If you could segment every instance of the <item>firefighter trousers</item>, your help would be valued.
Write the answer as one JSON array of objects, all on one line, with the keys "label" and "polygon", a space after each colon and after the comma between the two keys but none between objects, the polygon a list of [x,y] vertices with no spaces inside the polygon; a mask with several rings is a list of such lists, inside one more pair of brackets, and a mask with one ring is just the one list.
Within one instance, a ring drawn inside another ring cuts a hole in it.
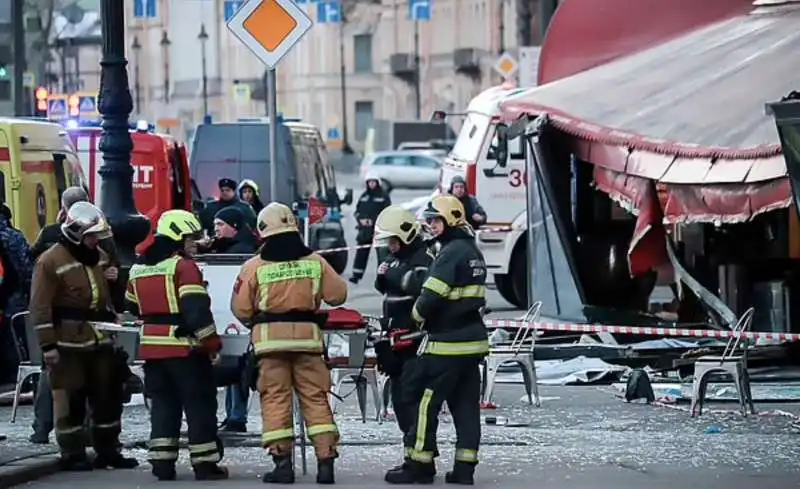
[{"label": "firefighter trousers", "polygon": [[412,425],[404,440],[406,457],[423,464],[432,464],[436,453],[436,437],[438,425],[438,417],[444,403],[447,402],[456,431],[456,442],[455,461],[474,465],[478,463],[478,452],[481,434],[480,397],[481,379],[479,369],[481,357],[443,356],[423,355],[417,359],[407,378],[408,385],[413,387],[419,398],[412,421]]},{"label": "firefighter trousers", "polygon": [[174,465],[178,458],[180,430],[184,411],[187,419],[190,460],[193,466],[202,463],[218,463],[222,457],[222,446],[217,434],[217,392],[213,377],[213,367],[207,354],[194,353],[187,357],[153,360],[146,361],[144,366],[145,378],[145,393],[150,399],[151,432],[149,446],[149,461],[153,464],[163,464]]},{"label": "firefighter trousers", "polygon": [[331,387],[330,373],[321,353],[269,353],[259,359],[259,370],[258,389],[260,396],[262,419],[262,444],[274,456],[286,456],[291,454],[295,437],[294,428],[293,397],[296,391],[309,437],[313,442],[317,458],[321,460],[336,458],[339,436],[328,398]]},{"label": "firefighter trousers", "polygon": [[400,429],[404,436],[408,433],[412,426],[412,423],[415,412],[418,399],[414,390],[409,388],[408,384],[414,371],[414,363],[418,359],[414,357],[412,358],[406,358],[401,360],[401,368],[399,373],[390,375],[391,395],[392,404],[396,420]]},{"label": "firefighter trousers", "polygon": [[93,351],[60,349],[58,363],[48,367],[53,397],[53,413],[57,443],[62,456],[80,456],[84,454],[87,443],[87,434],[85,428],[86,409],[88,403],[91,413],[91,434],[95,452],[104,456],[113,456],[119,452],[119,437],[121,426],[123,383],[118,368],[118,359],[112,345],[102,345]]}]

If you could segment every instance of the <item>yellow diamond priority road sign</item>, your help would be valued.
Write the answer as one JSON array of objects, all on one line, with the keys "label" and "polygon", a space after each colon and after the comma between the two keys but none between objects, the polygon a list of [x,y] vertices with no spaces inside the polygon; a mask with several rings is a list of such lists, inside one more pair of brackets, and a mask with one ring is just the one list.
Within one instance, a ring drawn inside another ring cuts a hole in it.
[{"label": "yellow diamond priority road sign", "polygon": [[495,71],[496,71],[502,76],[506,79],[508,79],[515,75],[519,68],[518,62],[511,55],[506,52],[504,52],[497,60],[494,66]]},{"label": "yellow diamond priority road sign", "polygon": [[292,0],[247,0],[230,20],[227,24],[229,30],[263,62],[268,68],[273,69],[278,63],[301,38],[311,29],[313,22],[303,10]]}]

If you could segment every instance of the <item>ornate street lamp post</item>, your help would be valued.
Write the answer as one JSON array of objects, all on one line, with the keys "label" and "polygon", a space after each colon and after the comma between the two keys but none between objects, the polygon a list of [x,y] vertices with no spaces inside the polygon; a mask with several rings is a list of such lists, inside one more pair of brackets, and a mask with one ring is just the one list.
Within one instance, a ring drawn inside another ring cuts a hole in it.
[{"label": "ornate street lamp post", "polygon": [[129,117],[133,107],[127,74],[125,52],[125,25],[124,14],[125,2],[121,0],[102,0],[101,7],[102,46],[101,77],[99,99],[99,111],[102,116],[102,130],[99,147],[103,157],[103,163],[98,172],[101,177],[101,207],[112,227],[122,268],[118,282],[124,288],[128,270],[134,258],[135,246],[145,238],[150,229],[149,219],[137,212],[133,197],[133,168],[131,164],[132,139],[129,133]]},{"label": "ornate street lamp post", "polygon": [[140,71],[140,52],[142,47],[139,42],[138,36],[134,36],[131,48],[134,53],[134,84],[135,106],[136,115],[140,115],[142,110],[141,101]]},{"label": "ornate street lamp post", "polygon": [[197,39],[201,42],[201,47],[202,67],[201,65],[202,73],[202,93],[203,103],[204,123],[208,118],[209,114],[208,101],[208,89],[207,66],[206,44],[209,37],[206,31],[205,25],[201,23],[201,29]]},{"label": "ornate street lamp post", "polygon": [[169,103],[170,99],[170,78],[169,49],[171,42],[165,29],[162,33],[162,37],[160,44],[162,51],[164,75],[164,90],[163,99],[165,103]]}]

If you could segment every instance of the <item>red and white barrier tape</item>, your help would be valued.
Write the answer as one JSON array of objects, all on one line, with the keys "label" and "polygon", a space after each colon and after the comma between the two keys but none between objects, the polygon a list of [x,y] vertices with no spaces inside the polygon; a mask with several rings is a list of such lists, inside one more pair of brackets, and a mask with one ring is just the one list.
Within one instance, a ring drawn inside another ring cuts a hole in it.
[{"label": "red and white barrier tape", "polygon": [[624,326],[593,324],[579,324],[540,322],[530,324],[522,321],[503,319],[487,319],[485,322],[488,328],[512,328],[531,327],[535,330],[583,333],[597,333],[602,332],[616,334],[629,334],[659,337],[704,338],[725,339],[739,337],[743,339],[754,340],[800,341],[800,333],[783,333],[749,332],[735,333],[731,331],[655,327],[637,326]]},{"label": "red and white barrier tape", "polygon": [[318,254],[327,254],[339,252],[344,251],[354,250],[373,247],[374,248],[382,248],[388,246],[384,244],[380,245],[366,244],[364,245],[358,245],[346,247],[333,248],[321,250],[314,251]]}]

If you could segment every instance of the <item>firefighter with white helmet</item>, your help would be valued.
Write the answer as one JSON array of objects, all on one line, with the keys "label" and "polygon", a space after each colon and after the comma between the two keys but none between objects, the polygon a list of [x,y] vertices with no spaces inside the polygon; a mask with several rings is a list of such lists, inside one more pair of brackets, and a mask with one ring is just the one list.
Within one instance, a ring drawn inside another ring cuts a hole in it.
[{"label": "firefighter with white helmet", "polygon": [[142,321],[138,358],[145,360],[146,392],[151,400],[151,432],[149,444],[149,459],[153,475],[162,480],[175,480],[182,415],[186,411],[190,460],[197,480],[219,480],[228,478],[227,468],[217,465],[222,457],[222,446],[217,436],[217,394],[215,384],[209,381],[213,376],[213,364],[222,346],[214,322],[209,295],[205,287],[202,273],[193,258],[202,232],[201,222],[192,214],[184,210],[171,210],[162,214],[157,224],[155,239],[131,269],[126,294],[128,309]]},{"label": "firefighter with white helmet", "polygon": [[[119,451],[122,407],[119,361],[111,339],[98,329],[96,323],[116,321],[109,285],[103,273],[102,263],[107,260],[98,245],[100,241],[111,236],[111,229],[102,211],[89,202],[78,202],[70,207],[61,226],[62,239],[39,257],[34,270],[30,303],[30,320],[36,332],[52,384],[56,436],[61,455],[60,466],[63,470],[82,471],[98,468],[135,468],[138,464],[135,459],[123,457]],[[91,409],[93,446],[97,456],[92,464],[86,455],[87,437],[84,427],[87,400]]]},{"label": "firefighter with white helmet", "polygon": [[[373,173],[367,173],[365,180],[366,189],[359,198],[356,206],[355,217],[357,224],[357,232],[356,242],[360,246],[355,255],[350,282],[357,284],[364,275],[369,259],[374,233],[375,221],[380,213],[392,203],[388,193],[382,188],[380,178]],[[385,254],[382,249],[378,247],[377,252],[379,264]]]},{"label": "firefighter with white helmet", "polygon": [[421,291],[421,287],[434,256],[423,240],[421,226],[412,213],[400,206],[392,205],[383,210],[377,219],[375,229],[375,243],[387,246],[390,253],[389,257],[379,266],[375,284],[376,290],[384,295],[382,313],[390,341],[378,341],[375,346],[379,369],[390,377],[391,397],[396,419],[403,434],[407,434],[412,426],[415,404],[418,400],[415,388],[409,380],[410,367],[416,356],[419,340],[403,340],[402,338],[416,329],[412,316],[412,308]]},{"label": "firefighter with white helmet", "polygon": [[235,282],[230,306],[234,315],[252,330],[252,341],[259,364],[258,390],[260,394],[263,429],[262,445],[269,450],[275,464],[274,470],[265,474],[262,481],[270,483],[294,483],[295,476],[291,458],[294,438],[293,423],[293,398],[295,391],[299,398],[309,437],[313,441],[318,462],[317,483],[334,484],[334,466],[339,436],[328,399],[331,383],[330,374],[322,354],[324,347],[321,328],[326,318],[319,310],[322,302],[335,306],[345,303],[347,296],[347,285],[322,257],[305,246],[299,233],[297,220],[289,207],[273,201],[258,214],[257,229],[264,242],[259,253],[243,265]]},{"label": "firefighter with white helmet", "polygon": [[388,471],[384,480],[392,484],[431,483],[435,474],[436,440],[439,413],[445,401],[448,405],[457,431],[454,469],[446,474],[446,483],[473,485],[474,469],[478,462],[478,451],[480,440],[480,363],[489,350],[488,336],[480,310],[485,306],[486,280],[486,266],[482,255],[475,242],[474,232],[467,222],[463,205],[455,196],[435,196],[424,210],[424,216],[441,247],[422,286],[422,291],[412,308],[412,317],[427,334],[420,349],[420,355],[414,363],[414,378],[422,395],[413,418],[413,425],[405,437],[406,461],[401,467]]}]

